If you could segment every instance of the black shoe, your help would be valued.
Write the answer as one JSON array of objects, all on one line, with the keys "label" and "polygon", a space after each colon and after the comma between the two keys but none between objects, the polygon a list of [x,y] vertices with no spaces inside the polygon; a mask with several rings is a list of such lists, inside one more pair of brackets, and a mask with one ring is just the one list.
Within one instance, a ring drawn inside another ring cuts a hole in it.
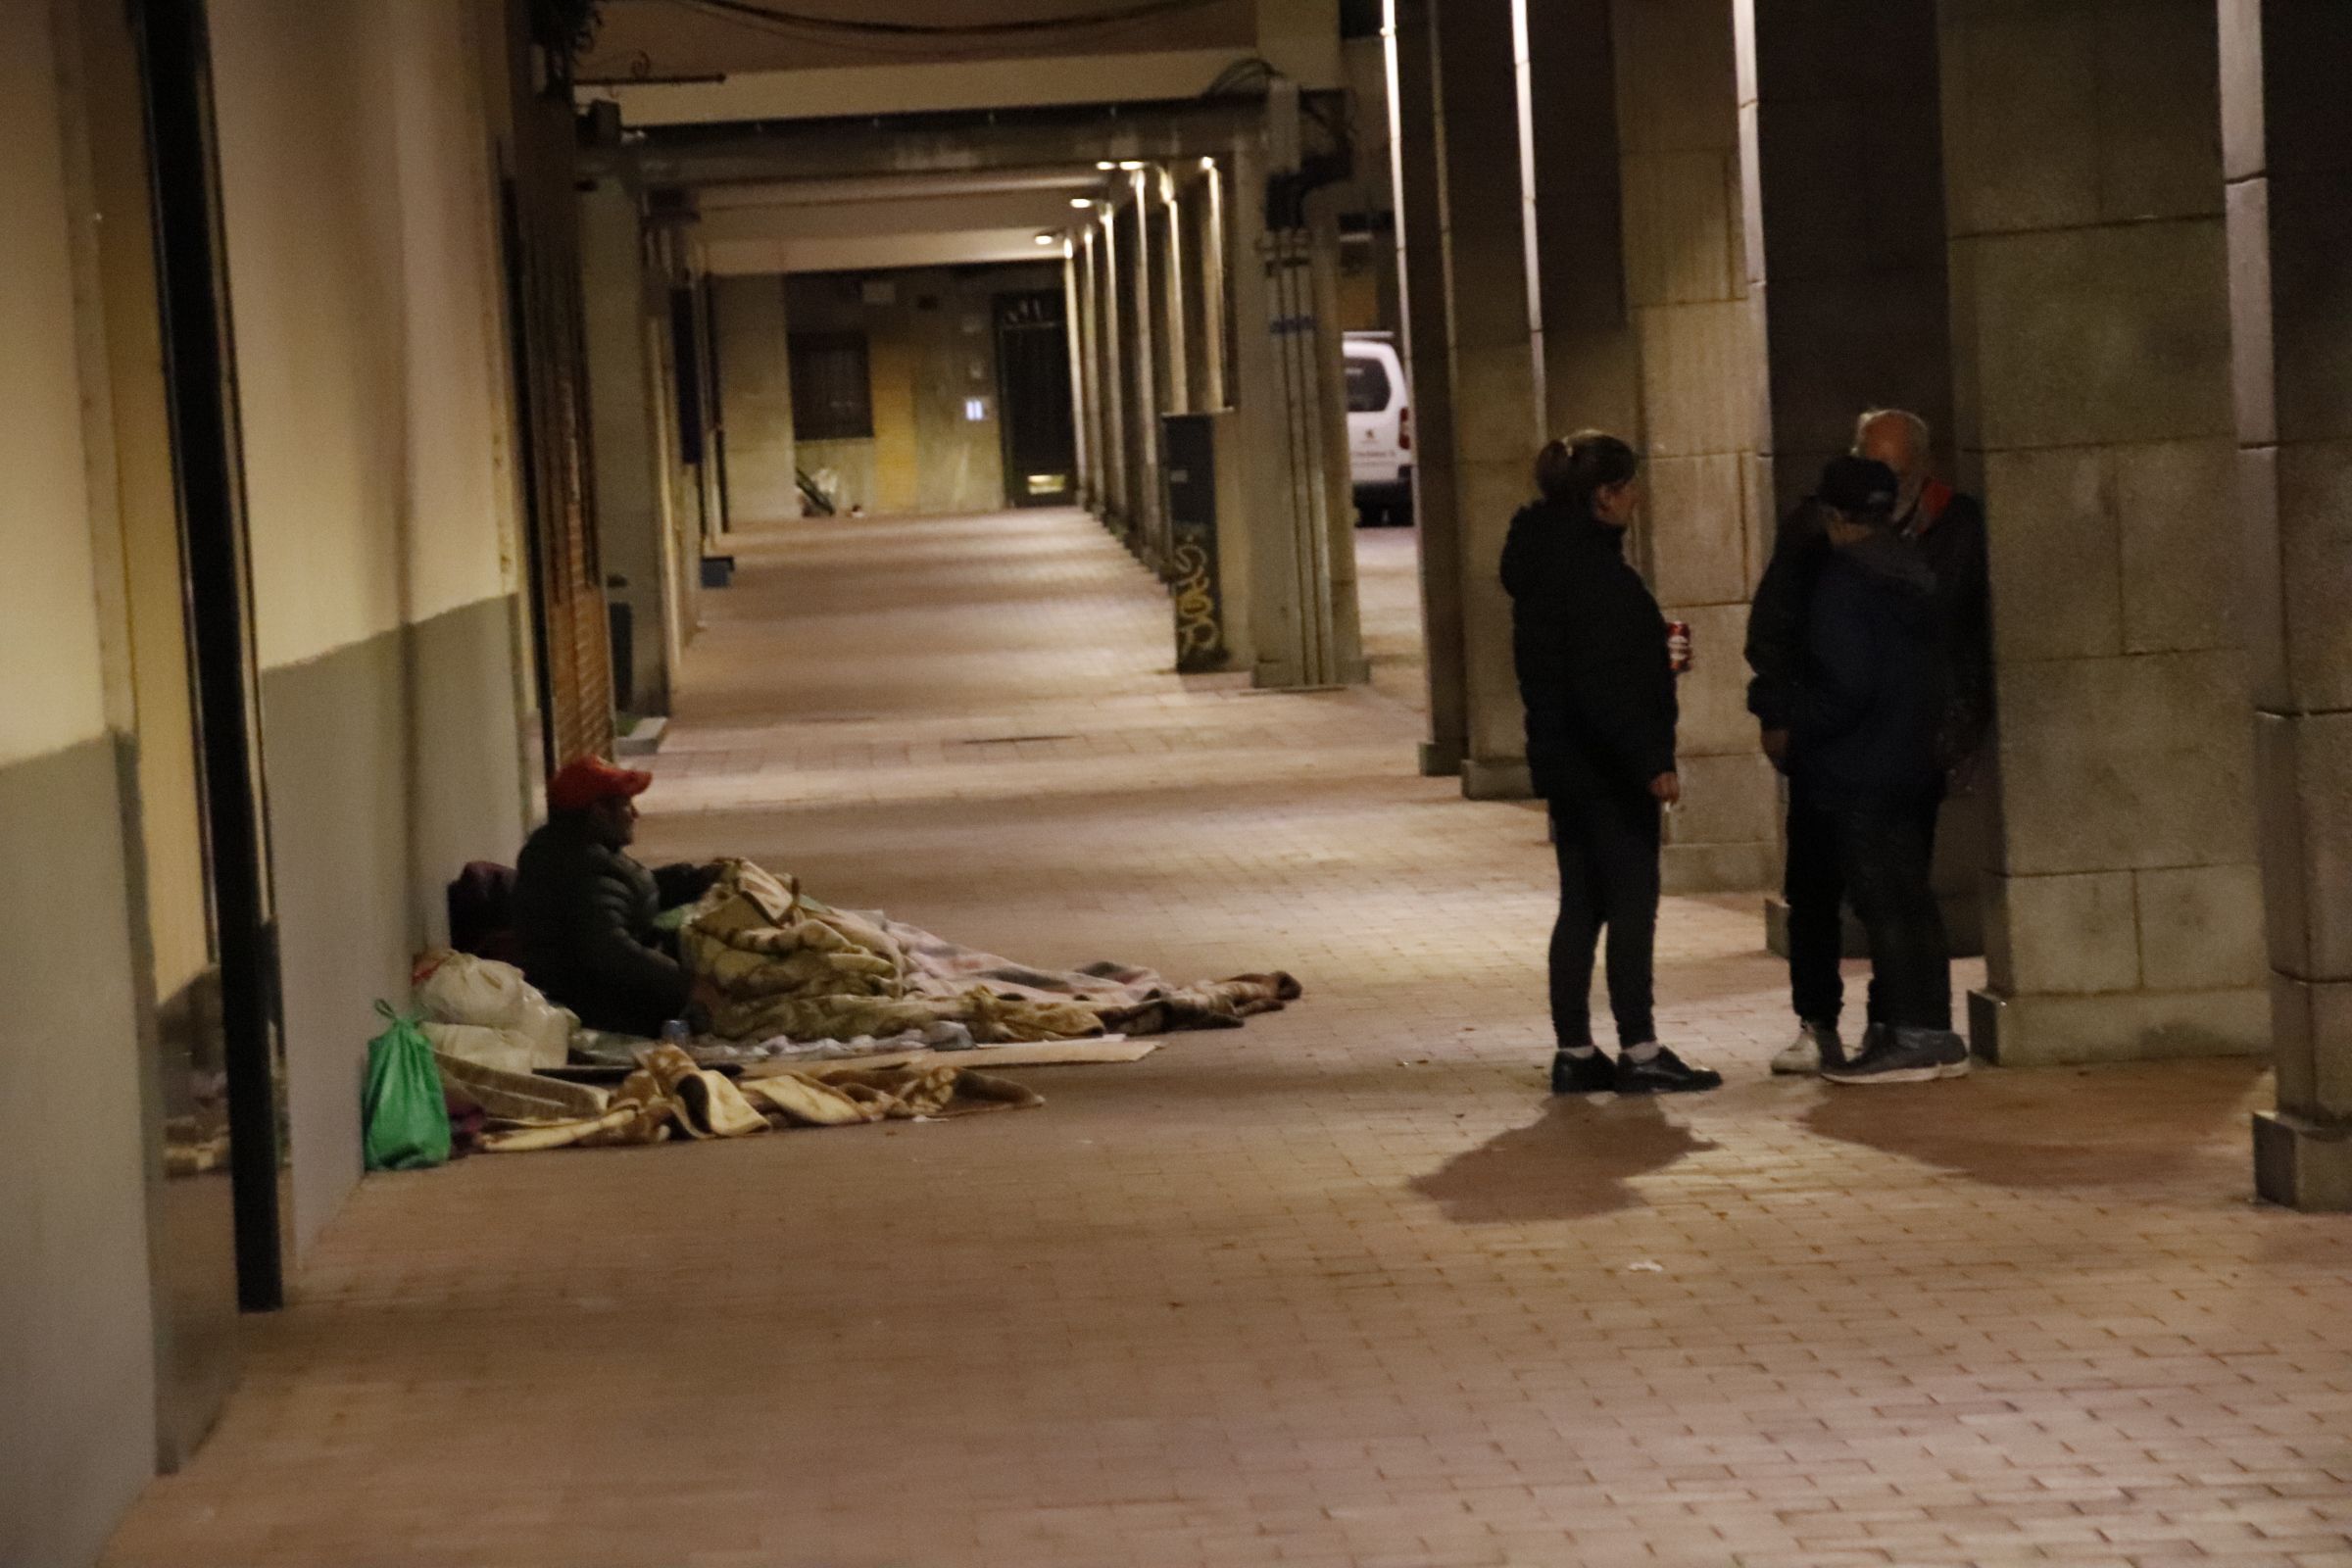
[{"label": "black shoe", "polygon": [[1551,1093],[1555,1095],[1581,1095],[1607,1092],[1618,1086],[1616,1065],[1605,1053],[1595,1050],[1580,1058],[1565,1052],[1556,1053],[1551,1065]]},{"label": "black shoe", "polygon": [[1724,1080],[1718,1071],[1688,1065],[1670,1050],[1662,1047],[1647,1061],[1637,1062],[1630,1054],[1621,1056],[1616,1067],[1614,1090],[1621,1095],[1638,1095],[1702,1092],[1719,1088]]},{"label": "black shoe", "polygon": [[1918,1083],[1967,1075],[1972,1065],[1968,1048],[1959,1035],[1947,1030],[1900,1028],[1885,1032],[1852,1062],[1834,1070],[1826,1069],[1821,1076],[1831,1083],[1852,1085]]}]

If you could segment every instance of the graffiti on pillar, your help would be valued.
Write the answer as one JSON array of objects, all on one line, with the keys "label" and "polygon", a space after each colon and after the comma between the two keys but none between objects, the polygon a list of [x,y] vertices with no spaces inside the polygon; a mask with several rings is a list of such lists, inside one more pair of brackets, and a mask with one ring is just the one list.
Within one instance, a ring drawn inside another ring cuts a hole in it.
[{"label": "graffiti on pillar", "polygon": [[1224,662],[1222,626],[1213,560],[1213,538],[1179,538],[1174,554],[1175,582],[1173,586],[1177,641],[1177,668],[1182,671],[1219,668]]},{"label": "graffiti on pillar", "polygon": [[1214,415],[1178,415],[1165,417],[1165,478],[1171,538],[1170,573],[1178,671],[1197,672],[1223,668],[1228,661],[1217,537]]}]

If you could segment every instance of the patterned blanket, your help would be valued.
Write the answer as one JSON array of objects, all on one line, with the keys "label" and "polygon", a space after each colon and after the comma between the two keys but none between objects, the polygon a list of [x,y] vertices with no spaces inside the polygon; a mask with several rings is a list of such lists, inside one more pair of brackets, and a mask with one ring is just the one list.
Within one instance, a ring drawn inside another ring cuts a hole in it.
[{"label": "patterned blanket", "polygon": [[837,909],[801,892],[796,880],[737,859],[687,915],[680,932],[681,949],[716,1036],[757,1042],[780,1035],[799,1041],[900,1037],[944,1022],[961,1023],[983,1044],[1090,1038],[1109,1031],[1145,1036],[1187,1029],[1238,1027],[1249,1015],[1277,1009],[1301,994],[1295,979],[1279,971],[1178,986],[1148,969],[1106,962],[1072,971],[1046,971],[961,946],[882,914]]}]

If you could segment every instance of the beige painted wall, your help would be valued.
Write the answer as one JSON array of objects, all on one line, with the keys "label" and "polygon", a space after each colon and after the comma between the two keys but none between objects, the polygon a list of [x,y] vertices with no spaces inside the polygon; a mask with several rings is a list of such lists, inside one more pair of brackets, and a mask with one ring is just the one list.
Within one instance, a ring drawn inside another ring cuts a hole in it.
[{"label": "beige painted wall", "polygon": [[90,1560],[153,1469],[156,1438],[154,1336],[145,1208],[147,1175],[116,753],[105,707],[58,69],[49,0],[0,0],[0,885],[14,894],[0,913],[0,1564],[71,1565]]},{"label": "beige painted wall", "polygon": [[375,999],[400,999],[413,954],[440,928],[443,884],[470,858],[511,858],[521,833],[525,745],[517,715],[510,599],[517,555],[492,157],[476,7],[467,0],[217,0],[211,17],[230,289],[234,318],[284,1003],[294,1229],[299,1249],[318,1234],[360,1176],[357,1090]]},{"label": "beige painted wall", "polygon": [[394,8],[341,0],[221,0],[212,15],[230,276],[235,312],[260,661],[265,669],[294,663],[506,591],[513,576],[498,278],[490,172],[477,74],[462,48],[468,26],[461,0],[407,0]]},{"label": "beige painted wall", "polygon": [[7,566],[0,574],[0,764],[48,754],[104,732],[104,705],[78,400],[79,393],[58,110],[47,47],[47,6],[38,0],[5,0],[11,47],[0,51],[0,122],[9,128],[0,145],[0,211],[11,216],[0,227],[0,475],[7,476],[0,520]]}]

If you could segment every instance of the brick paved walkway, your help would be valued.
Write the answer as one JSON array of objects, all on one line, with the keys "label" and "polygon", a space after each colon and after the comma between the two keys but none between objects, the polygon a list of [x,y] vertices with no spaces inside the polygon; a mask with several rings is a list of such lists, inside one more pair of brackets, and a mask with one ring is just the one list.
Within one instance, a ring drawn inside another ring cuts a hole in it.
[{"label": "brick paved walkway", "polygon": [[368,1183],[323,1243],[295,1308],[258,1328],[247,1384],[191,1470],[155,1486],[110,1557],[135,1565],[599,1565],[1646,1564],[2312,1564],[2352,1562],[2352,1224],[2250,1207],[2246,1116],[2267,1086],[2243,1063],[1979,1077],[1921,1089],[1836,1092],[1764,1074],[1783,1018],[1750,899],[1674,902],[1666,914],[1665,1025],[1732,1078],[1719,1096],[1675,1104],[1544,1100],[1540,956],[1550,892],[1539,818],[1410,775],[1415,720],[1378,693],[1282,697],[1168,676],[1164,606],[1120,553],[1068,514],[808,526],[789,545],[754,542],[690,662],[689,700],[651,802],[653,852],[747,851],[844,903],[880,905],[962,938],[1057,963],[1109,953],[1198,973],[1279,960],[1306,981],[1306,1004],[1235,1033],[1180,1038],[1141,1064],[1032,1072],[1046,1108],[954,1123],[800,1133],[733,1145],[496,1158]]}]

